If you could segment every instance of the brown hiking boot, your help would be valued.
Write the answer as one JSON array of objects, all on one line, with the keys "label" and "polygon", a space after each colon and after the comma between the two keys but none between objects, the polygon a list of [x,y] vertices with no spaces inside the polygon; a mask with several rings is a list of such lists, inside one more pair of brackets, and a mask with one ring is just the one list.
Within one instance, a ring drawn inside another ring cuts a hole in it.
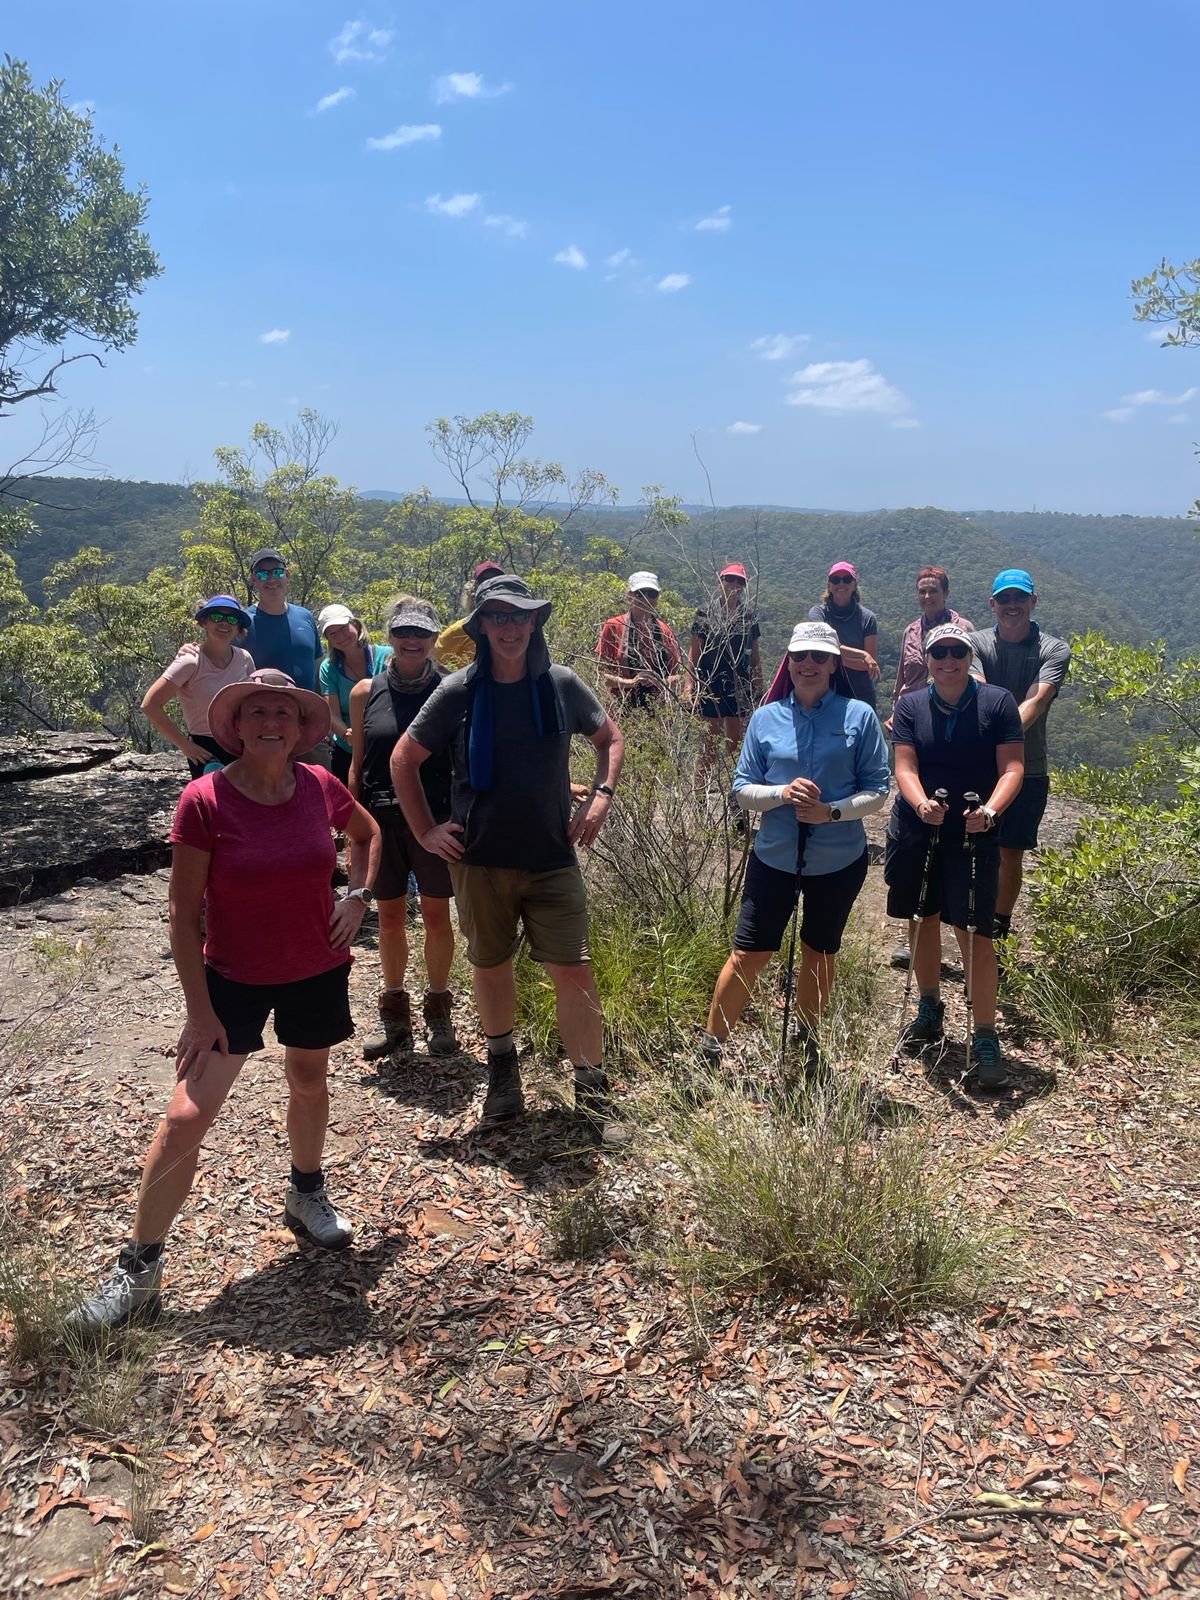
[{"label": "brown hiking boot", "polygon": [[599,1068],[576,1068],[574,1078],[576,1119],[592,1143],[606,1149],[618,1149],[629,1143],[633,1132],[615,1117],[613,1100],[607,1075]]},{"label": "brown hiking boot", "polygon": [[369,1061],[388,1056],[403,1058],[413,1053],[413,1036],[409,995],[404,989],[389,989],[381,990],[378,999],[380,1029],[364,1041],[362,1051],[364,1058]]},{"label": "brown hiking boot", "polygon": [[443,1057],[457,1054],[460,1049],[452,1019],[452,995],[447,989],[439,992],[427,991],[424,996],[422,1006],[423,1016],[427,1031],[428,1053],[434,1057]]},{"label": "brown hiking boot", "polygon": [[517,1052],[515,1048],[502,1055],[488,1054],[489,1081],[481,1116],[483,1124],[495,1124],[509,1121],[523,1114],[525,1108]]}]

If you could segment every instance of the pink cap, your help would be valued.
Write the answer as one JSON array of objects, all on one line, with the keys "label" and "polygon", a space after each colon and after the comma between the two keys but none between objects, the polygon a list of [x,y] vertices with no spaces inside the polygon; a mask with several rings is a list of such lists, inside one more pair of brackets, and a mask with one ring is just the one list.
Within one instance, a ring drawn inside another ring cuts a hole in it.
[{"label": "pink cap", "polygon": [[748,581],[745,567],[740,563],[730,563],[720,570],[719,578],[732,577],[739,578],[744,582]]},{"label": "pink cap", "polygon": [[491,558],[480,563],[475,567],[473,576],[477,582],[487,574],[498,574],[503,575],[504,569],[498,562]]},{"label": "pink cap", "polygon": [[839,561],[832,564],[829,570],[829,576],[833,576],[834,574],[847,573],[857,581],[858,575],[857,570],[853,564],[847,561]]}]

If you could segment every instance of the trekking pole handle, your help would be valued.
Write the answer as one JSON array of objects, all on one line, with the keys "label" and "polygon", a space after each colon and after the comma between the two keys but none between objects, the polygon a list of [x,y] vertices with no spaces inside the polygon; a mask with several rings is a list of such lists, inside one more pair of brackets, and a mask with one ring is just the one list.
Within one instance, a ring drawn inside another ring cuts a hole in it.
[{"label": "trekking pole handle", "polygon": [[[975,791],[969,791],[964,794],[963,798],[966,809],[969,813],[979,810],[982,804],[981,797]],[[964,849],[973,849],[975,842],[975,837],[964,832],[963,843]]]}]

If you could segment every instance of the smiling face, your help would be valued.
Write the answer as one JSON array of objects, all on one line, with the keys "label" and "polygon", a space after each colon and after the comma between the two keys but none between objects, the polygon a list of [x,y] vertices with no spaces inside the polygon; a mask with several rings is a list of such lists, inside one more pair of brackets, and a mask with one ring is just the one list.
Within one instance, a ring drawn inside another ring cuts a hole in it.
[{"label": "smiling face", "polygon": [[286,567],[272,560],[264,563],[251,574],[251,585],[258,601],[267,608],[282,606],[286,601],[288,575]]},{"label": "smiling face", "polygon": [[519,611],[498,600],[490,602],[480,615],[484,638],[488,641],[494,660],[513,666],[522,662],[528,650],[536,613],[532,611]]},{"label": "smiling face", "polygon": [[1011,588],[991,597],[990,605],[999,626],[1001,637],[1018,642],[1028,634],[1033,611],[1036,605],[1036,594],[1030,594],[1020,589]]},{"label": "smiling face", "polygon": [[206,613],[199,621],[204,634],[206,643],[222,649],[234,641],[240,632],[240,621],[229,612]]},{"label": "smiling face", "polygon": [[917,598],[924,616],[930,618],[938,616],[945,607],[946,592],[937,578],[923,577],[917,581]]},{"label": "smiling face", "polygon": [[[926,664],[936,691],[942,698],[951,703],[957,702],[967,685],[972,654],[971,646],[950,640],[939,643],[926,652]],[[939,660],[935,652],[945,652]],[[962,652],[955,656],[954,651]]]},{"label": "smiling face", "polygon": [[402,677],[415,679],[421,677],[426,663],[430,656],[437,637],[436,633],[423,631],[410,625],[389,631],[389,641],[392,647],[397,670]]},{"label": "smiling face", "polygon": [[351,623],[344,624],[329,624],[324,631],[324,637],[333,650],[344,652],[358,644],[358,631],[355,625]]},{"label": "smiling face", "polygon": [[788,667],[792,687],[798,701],[807,705],[815,704],[828,690],[840,659],[834,654],[804,649],[794,653],[789,652]]},{"label": "smiling face", "polygon": [[235,720],[235,727],[243,742],[243,756],[275,759],[288,756],[300,745],[305,728],[295,701],[287,695],[264,690],[246,697],[239,706]]}]

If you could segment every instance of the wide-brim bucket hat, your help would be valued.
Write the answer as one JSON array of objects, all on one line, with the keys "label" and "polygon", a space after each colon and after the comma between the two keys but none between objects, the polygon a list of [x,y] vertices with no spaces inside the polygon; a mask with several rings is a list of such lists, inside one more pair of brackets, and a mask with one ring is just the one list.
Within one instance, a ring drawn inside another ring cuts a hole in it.
[{"label": "wide-brim bucket hat", "polygon": [[552,602],[548,600],[537,600],[526,581],[514,575],[504,574],[489,578],[477,587],[475,608],[463,624],[465,632],[478,643],[482,637],[481,612],[487,603],[497,603],[509,610],[535,612],[535,626],[543,626],[552,609]]},{"label": "wide-brim bucket hat", "polygon": [[305,731],[299,750],[308,751],[328,736],[331,725],[331,711],[323,696],[298,687],[292,678],[280,671],[268,668],[258,670],[245,680],[223,687],[209,704],[208,713],[210,735],[223,749],[235,755],[242,754],[243,741],[236,728],[236,719],[241,704],[253,695],[269,692],[283,694],[297,705]]}]

